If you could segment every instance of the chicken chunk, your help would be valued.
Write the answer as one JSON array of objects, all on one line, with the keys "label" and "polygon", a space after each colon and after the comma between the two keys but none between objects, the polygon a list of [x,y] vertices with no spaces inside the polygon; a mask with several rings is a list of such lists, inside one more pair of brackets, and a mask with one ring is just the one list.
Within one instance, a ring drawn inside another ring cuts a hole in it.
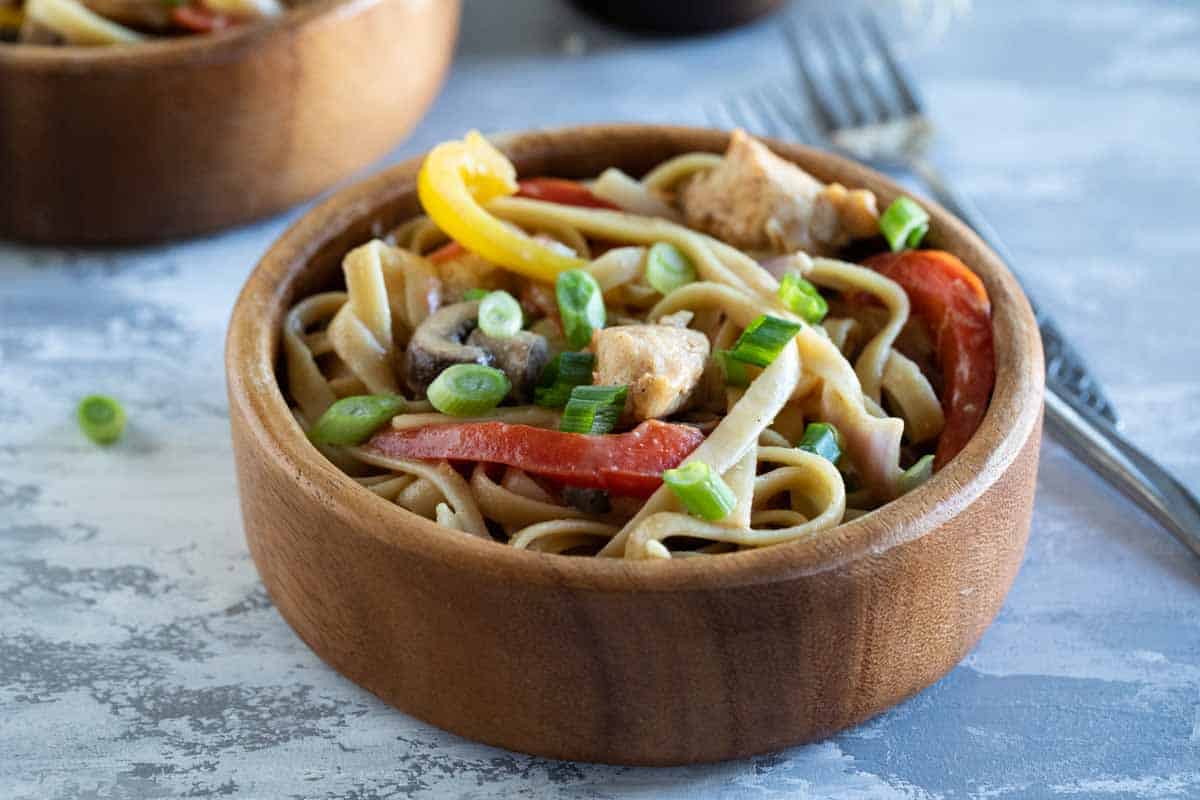
[{"label": "chicken chunk", "polygon": [[468,251],[456,257],[436,265],[439,276],[442,282],[444,295],[450,303],[459,302],[467,291],[473,289],[495,290],[500,289],[513,291],[515,283],[510,273],[480,256]]},{"label": "chicken chunk", "polygon": [[709,353],[709,341],[705,335],[697,331],[669,325],[645,324],[607,328],[595,332],[592,342],[595,358],[594,383],[598,385],[629,385],[626,413],[638,420],[667,417],[682,408],[700,381]]},{"label": "chicken chunk", "polygon": [[802,250],[812,254],[829,255],[853,239],[869,237],[878,233],[878,214],[874,194],[867,190],[849,190],[837,183],[825,184],[774,153],[741,130],[734,132],[722,163],[710,172],[699,176],[683,189],[681,201],[687,223],[738,247],[750,250],[788,252]]}]

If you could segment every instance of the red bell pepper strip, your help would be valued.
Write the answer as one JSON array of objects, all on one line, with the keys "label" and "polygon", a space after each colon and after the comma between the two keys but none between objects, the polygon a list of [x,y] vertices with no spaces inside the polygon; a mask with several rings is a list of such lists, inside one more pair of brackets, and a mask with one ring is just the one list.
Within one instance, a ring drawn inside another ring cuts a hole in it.
[{"label": "red bell pepper strip", "polygon": [[565,179],[544,177],[519,180],[516,196],[562,204],[582,207],[613,210],[620,210],[618,206],[593,194],[588,188],[579,182]]},{"label": "red bell pepper strip", "polygon": [[193,33],[210,33],[228,28],[238,24],[238,20],[228,15],[215,12],[197,3],[180,6],[172,9],[171,14],[172,23],[179,27]]},{"label": "red bell pepper strip", "polygon": [[503,464],[571,486],[601,489],[620,495],[647,497],[661,485],[661,473],[680,464],[705,438],[695,427],[648,420],[629,433],[605,435],[567,433],[524,425],[499,422],[483,422],[437,425],[405,430],[385,430],[374,435],[365,445],[366,449],[391,458],[448,460]]},{"label": "red bell pepper strip", "polygon": [[467,251],[460,243],[451,241],[427,255],[427,259],[434,264],[441,264],[455,259],[467,253]]},{"label": "red bell pepper strip", "polygon": [[934,335],[938,361],[944,377],[943,404],[946,422],[935,453],[935,468],[939,469],[958,454],[981,424],[986,412],[995,381],[994,347],[988,295],[981,280],[958,258],[944,251],[932,250],[910,250],[897,253],[885,253],[866,259],[865,265],[898,283],[907,293],[914,313],[926,321]]}]

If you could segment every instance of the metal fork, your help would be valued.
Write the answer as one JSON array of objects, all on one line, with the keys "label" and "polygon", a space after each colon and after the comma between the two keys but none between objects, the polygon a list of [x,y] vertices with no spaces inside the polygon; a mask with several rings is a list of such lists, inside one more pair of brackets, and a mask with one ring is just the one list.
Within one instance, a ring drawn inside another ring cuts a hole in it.
[{"label": "metal fork", "polygon": [[[809,15],[803,25],[794,16],[783,23],[786,41],[798,74],[798,87],[766,86],[707,110],[710,122],[721,128],[731,124],[768,135],[830,146],[879,169],[906,172],[922,181],[941,204],[975,230],[1011,266],[1014,260],[973,204],[952,188],[925,156],[935,128],[924,112],[914,83],[896,57],[872,13],[857,14]],[[1115,430],[1115,409],[1051,319],[1034,306],[1046,354],[1047,376],[1046,410],[1049,429],[1079,457],[1150,514],[1196,554],[1200,556],[1200,501],[1179,481]]]}]

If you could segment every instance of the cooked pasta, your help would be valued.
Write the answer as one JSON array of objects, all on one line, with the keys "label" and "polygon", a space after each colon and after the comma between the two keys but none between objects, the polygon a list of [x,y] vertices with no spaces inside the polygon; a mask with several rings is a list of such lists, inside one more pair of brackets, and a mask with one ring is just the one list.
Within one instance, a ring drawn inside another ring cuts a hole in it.
[{"label": "cooked pasta", "polygon": [[[937,250],[915,250],[913,203],[878,214],[872,193],[821,183],[737,131],[725,156],[694,152],[669,160],[639,179],[612,168],[590,183],[543,178],[517,182],[513,166],[478,134],[442,145],[427,157],[418,182],[426,214],[345,254],[343,288],[300,299],[283,322],[286,387],[300,425],[323,452],[379,498],[443,525],[447,536],[470,535],[538,552],[638,559],[704,557],[816,537],[911,490],[958,453],[983,418],[994,377],[989,308],[982,284],[957,258]],[[880,252],[855,264],[846,250]]]},{"label": "cooked pasta", "polygon": [[48,45],[103,46],[135,44],[157,36],[172,36],[212,32],[281,14],[286,8],[277,0],[100,0],[0,0],[0,41]]}]

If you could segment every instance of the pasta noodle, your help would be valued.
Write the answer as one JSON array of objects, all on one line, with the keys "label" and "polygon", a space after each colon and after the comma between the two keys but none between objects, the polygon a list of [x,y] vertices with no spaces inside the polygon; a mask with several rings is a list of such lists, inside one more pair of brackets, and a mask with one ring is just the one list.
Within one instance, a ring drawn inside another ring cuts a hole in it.
[{"label": "pasta noodle", "polygon": [[[512,241],[450,242],[438,223],[441,199],[423,184],[422,200],[431,212],[345,254],[344,288],[301,299],[285,317],[283,337],[288,393],[306,432],[340,400],[365,395],[404,395],[405,406],[362,444],[321,444],[322,451],[378,497],[460,534],[501,541],[516,549],[641,560],[700,557],[806,539],[870,512],[911,486],[905,470],[936,445],[953,409],[939,397],[944,377],[930,360],[938,330],[915,312],[910,289],[881,269],[803,252],[770,254],[766,267],[750,251],[683,224],[689,187],[698,175],[726,168],[728,157],[692,152],[663,163],[639,180],[612,168],[587,185],[551,180],[527,196],[489,189],[474,208],[452,209],[464,219],[476,213],[501,219],[489,235],[513,231]],[[558,360],[545,367],[549,355],[567,349],[571,326],[590,310],[569,306],[570,292],[552,281],[571,262],[594,287],[608,319],[582,340],[592,383],[622,389],[613,421],[625,433],[559,433],[578,422],[578,376],[554,402],[539,394],[557,388]],[[659,479],[663,467],[639,473],[643,462],[706,470],[730,497],[718,516],[703,517],[683,492]],[[457,365],[500,376],[508,399],[456,409],[437,386]],[[760,362],[741,350],[764,319],[789,331]],[[494,297],[522,308],[525,319],[503,333],[485,323],[483,308]],[[785,272],[830,306],[817,317],[786,297],[779,278]],[[673,249],[677,265],[652,263],[660,243]],[[496,263],[473,254],[472,245],[496,254]],[[824,447],[796,442],[831,435]],[[497,153],[479,161],[503,170]],[[485,146],[471,138],[455,147]]]}]

